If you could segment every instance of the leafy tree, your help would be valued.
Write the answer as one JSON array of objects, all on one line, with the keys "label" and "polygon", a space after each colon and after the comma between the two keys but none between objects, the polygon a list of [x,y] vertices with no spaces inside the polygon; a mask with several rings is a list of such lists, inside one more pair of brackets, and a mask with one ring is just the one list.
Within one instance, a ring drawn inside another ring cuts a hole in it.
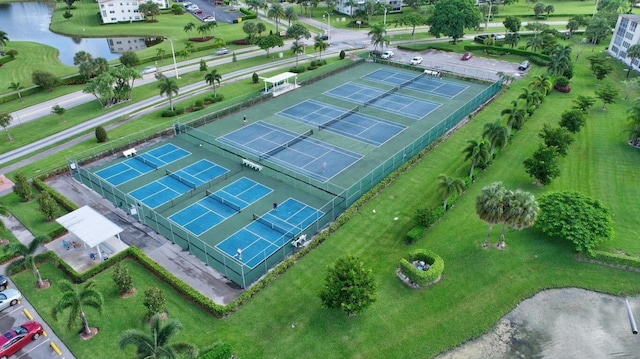
[{"label": "leafy tree", "polygon": [[599,43],[601,39],[607,36],[610,32],[610,27],[608,21],[604,18],[598,15],[593,18],[586,28],[585,34],[595,48],[595,45]]},{"label": "leafy tree", "polygon": [[67,330],[72,331],[77,326],[79,319],[83,328],[83,335],[88,337],[93,335],[84,311],[84,307],[91,307],[96,309],[101,315],[103,311],[104,301],[102,294],[96,288],[96,282],[93,280],[89,280],[83,284],[81,288],[77,285],[72,283],[66,279],[62,279],[57,283],[63,293],[61,297],[52,309],[52,316],[57,322],[59,314],[70,308],[69,315],[67,321]]},{"label": "leafy tree", "polygon": [[507,143],[508,135],[508,130],[506,126],[502,126],[500,118],[493,123],[485,123],[483,132],[482,134],[483,138],[487,139],[491,146],[489,155],[493,159],[495,147],[502,149]]},{"label": "leafy tree", "polygon": [[143,304],[147,307],[148,311],[148,316],[151,317],[158,314],[162,314],[165,310],[166,300],[166,296],[165,292],[156,286],[153,286],[146,289],[144,293],[145,297]]},{"label": "leafy tree", "polygon": [[270,49],[276,47],[276,46],[280,47],[284,46],[284,43],[281,37],[275,34],[274,34],[263,37],[261,37],[256,41],[256,45],[261,49],[266,51],[267,53],[267,58],[269,58],[270,53]]},{"label": "leafy tree", "polygon": [[51,221],[55,219],[58,211],[58,204],[48,191],[42,191],[38,198],[38,202],[40,210],[44,216],[47,221]]},{"label": "leafy tree", "polygon": [[470,174],[469,175],[472,180],[474,171],[476,166],[484,168],[490,159],[489,152],[490,145],[487,141],[483,140],[478,141],[476,140],[467,140],[468,145],[462,151],[465,155],[465,161],[470,160],[471,162]]},{"label": "leafy tree", "polygon": [[267,12],[267,17],[272,19],[275,21],[276,27],[276,32],[280,33],[279,32],[279,20],[285,18],[286,14],[284,9],[282,5],[279,3],[273,3]]},{"label": "leafy tree", "polygon": [[326,50],[328,48],[329,44],[323,40],[318,35],[315,39],[314,45],[314,49],[317,49],[319,52],[319,58],[321,61],[322,57],[322,52]]},{"label": "leafy tree", "polygon": [[570,131],[563,127],[557,127],[553,128],[548,124],[544,122],[542,130],[539,132],[538,136],[543,139],[544,144],[548,147],[555,148],[558,154],[563,157],[568,154],[568,148],[574,140],[574,139]]},{"label": "leafy tree", "polygon": [[342,60],[346,57],[346,54],[344,50],[341,50],[339,54],[339,59]]},{"label": "leafy tree", "polygon": [[262,36],[261,35],[265,30],[266,32],[266,26],[265,24],[261,22],[257,22],[256,25],[256,29],[258,36]]},{"label": "leafy tree", "polygon": [[128,50],[129,51],[126,51],[121,55],[119,59],[122,64],[127,67],[133,67],[139,63],[139,59],[136,53],[132,51]]},{"label": "leafy tree", "polygon": [[52,113],[57,115],[62,119],[64,114],[66,111],[66,109],[58,105],[56,105],[52,107]]},{"label": "leafy tree", "polygon": [[209,72],[209,73],[205,75],[205,82],[209,85],[213,87],[214,93],[214,97],[217,97],[216,92],[216,85],[215,87],[216,82],[217,82],[219,86],[222,78],[222,76],[216,71],[218,70],[214,69]]},{"label": "leafy tree", "polygon": [[12,115],[9,113],[0,113],[0,124],[4,129],[8,137],[8,141],[12,141],[13,140],[11,135],[8,129],[13,119]]},{"label": "leafy tree", "polygon": [[541,144],[533,154],[532,157],[528,158],[523,162],[525,167],[526,173],[538,181],[541,185],[546,185],[550,184],[553,178],[559,176],[560,172],[557,162],[557,152],[555,148],[551,148]]},{"label": "leafy tree", "polygon": [[19,197],[20,197],[23,202],[27,202],[33,199],[33,189],[27,177],[22,173],[20,172],[15,174],[13,192]]},{"label": "leafy tree", "polygon": [[68,10],[66,10],[63,14],[63,19],[64,17],[67,21],[68,20],[73,17],[73,14]]},{"label": "leafy tree", "polygon": [[553,5],[547,5],[544,7],[544,11],[546,14],[546,18],[548,18],[552,12],[553,13],[555,10],[555,9]]},{"label": "leafy tree", "polygon": [[104,127],[100,126],[97,126],[95,131],[95,135],[98,143],[103,143],[108,141],[108,137],[107,132]]},{"label": "leafy tree", "polygon": [[150,321],[150,331],[148,332],[136,329],[129,329],[123,332],[120,337],[119,344],[120,350],[132,345],[136,347],[136,358],[153,359],[163,359],[186,358],[195,359],[198,355],[198,349],[192,344],[184,342],[180,342],[170,343],[172,338],[183,328],[180,322],[175,319],[170,319],[164,324],[161,315],[154,315]]},{"label": "leafy tree", "polygon": [[620,92],[614,87],[608,84],[606,84],[595,90],[596,97],[598,97],[603,103],[602,109],[606,111],[606,105],[614,103]]},{"label": "leafy tree", "polygon": [[32,74],[32,81],[35,85],[39,86],[44,90],[52,91],[59,82],[59,78],[47,71],[35,70]]},{"label": "leafy tree", "polygon": [[540,214],[535,227],[549,236],[565,239],[574,243],[578,252],[586,251],[591,254],[595,246],[602,241],[611,239],[613,235],[613,224],[612,215],[607,207],[597,200],[577,192],[566,191],[546,194],[540,198]]},{"label": "leafy tree", "polygon": [[245,21],[247,22],[243,22],[243,28],[242,26],[243,32],[247,33],[247,39],[252,45],[255,41],[254,40],[255,36],[257,33],[257,28],[255,23],[251,21]]},{"label": "leafy tree", "polygon": [[299,19],[298,18],[298,17],[293,6],[288,6],[290,7],[286,7],[284,11],[284,18],[288,20],[288,26],[291,26],[291,22]]},{"label": "leafy tree", "polygon": [[426,16],[423,15],[417,12],[409,12],[398,18],[394,22],[396,27],[399,26],[404,26],[411,27],[412,31],[411,36],[414,36],[416,27],[421,26],[426,24],[427,20]]},{"label": "leafy tree", "polygon": [[328,308],[339,308],[346,312],[351,317],[361,312],[375,302],[377,298],[377,287],[371,270],[364,267],[364,263],[352,255],[349,254],[338,259],[333,265],[328,267],[324,285],[321,289],[319,295],[324,306]]},{"label": "leafy tree", "polygon": [[20,102],[23,102],[23,100],[21,96],[21,89],[23,89],[23,88],[20,83],[21,82],[11,82],[8,88],[9,90],[14,91],[17,93]]},{"label": "leafy tree", "polygon": [[540,2],[536,3],[533,9],[534,13],[536,18],[540,18],[541,16],[545,11],[545,4]]},{"label": "leafy tree", "polygon": [[200,62],[200,69],[199,67],[200,72],[204,72],[207,71],[208,67],[206,61],[203,59],[201,59]]},{"label": "leafy tree", "polygon": [[174,110],[172,102],[173,95],[178,95],[179,91],[179,87],[174,79],[170,78],[163,78],[159,83],[158,87],[160,90],[160,96],[165,95],[167,96],[169,101],[170,107],[172,111]]},{"label": "leafy tree", "polygon": [[134,85],[135,80],[142,77],[139,72],[132,68],[123,66],[117,66],[110,69],[109,72],[114,83],[113,88],[113,96],[117,101],[121,101],[130,99],[131,95]]},{"label": "leafy tree", "polygon": [[626,78],[629,78],[630,72],[632,68],[633,64],[633,63],[636,59],[640,58],[640,44],[633,44],[635,45],[631,45],[627,51],[627,57],[630,58],[630,62],[628,68],[626,76]]},{"label": "leafy tree", "polygon": [[294,39],[295,41],[299,41],[303,38],[307,39],[311,38],[311,34],[307,27],[300,23],[295,23],[287,29],[286,33],[287,37],[295,38]]},{"label": "leafy tree", "polygon": [[21,242],[17,241],[10,242],[4,249],[4,253],[13,256],[20,256],[20,258],[10,263],[7,269],[10,273],[12,273],[23,268],[31,269],[36,279],[36,284],[37,288],[43,288],[46,286],[37,267],[35,259],[35,253],[42,244],[49,240],[49,237],[45,236],[36,236],[27,246]]},{"label": "leafy tree", "polygon": [[438,178],[439,182],[438,185],[439,189],[443,192],[444,196],[444,201],[443,206],[445,211],[449,210],[448,209],[448,201],[451,196],[459,196],[463,192],[465,187],[465,183],[464,179],[460,178],[456,178],[441,174]]},{"label": "leafy tree", "polygon": [[586,118],[584,114],[581,110],[573,109],[571,110],[567,110],[563,112],[561,116],[561,120],[559,121],[559,125],[564,128],[573,133],[579,132],[581,128],[586,122]]},{"label": "leafy tree", "polygon": [[567,22],[566,27],[566,28],[569,32],[569,36],[572,36],[575,31],[579,29],[580,25],[577,20],[573,19],[571,19]]},{"label": "leafy tree", "polygon": [[476,28],[480,25],[481,14],[473,1],[469,0],[450,0],[448,1],[439,1],[435,3],[432,15],[428,18],[427,23],[430,27],[429,32],[437,38],[442,35],[451,37],[455,45],[458,39],[464,37],[464,28]]},{"label": "leafy tree", "polygon": [[588,113],[589,109],[595,104],[596,100],[594,97],[580,95],[575,99],[573,100],[574,104],[572,108],[580,111],[584,114]]},{"label": "leafy tree", "polygon": [[259,78],[258,74],[254,72],[252,75],[252,81],[254,84],[258,83],[259,79]]},{"label": "leafy tree", "polygon": [[133,280],[132,276],[130,275],[127,267],[121,265],[119,261],[114,267],[114,271],[112,275],[112,278],[118,290],[119,294],[131,293],[134,289]]},{"label": "leafy tree", "polygon": [[507,16],[503,22],[503,24],[507,30],[508,31],[514,33],[515,33],[519,32],[521,25],[521,21],[518,17],[512,16]]},{"label": "leafy tree", "polygon": [[507,191],[501,182],[496,182],[484,187],[481,192],[476,198],[476,212],[479,218],[489,224],[488,231],[483,242],[483,247],[487,247],[489,238],[493,227],[496,224],[501,223],[503,217],[505,204],[504,202]]},{"label": "leafy tree", "polygon": [[70,10],[71,8],[71,7],[76,0],[63,0],[63,1],[67,6],[67,10]]},{"label": "leafy tree", "polygon": [[140,3],[138,11],[146,17],[151,17],[151,20],[154,21],[156,16],[160,15],[160,9],[158,4],[153,2],[154,1],[148,1],[145,3]]},{"label": "leafy tree", "polygon": [[534,197],[531,193],[518,189],[514,191],[507,191],[503,200],[504,206],[503,216],[502,220],[503,226],[501,230],[498,246],[504,249],[505,245],[504,234],[507,227],[510,227],[516,230],[520,230],[531,227],[535,224],[538,214],[539,206]]}]

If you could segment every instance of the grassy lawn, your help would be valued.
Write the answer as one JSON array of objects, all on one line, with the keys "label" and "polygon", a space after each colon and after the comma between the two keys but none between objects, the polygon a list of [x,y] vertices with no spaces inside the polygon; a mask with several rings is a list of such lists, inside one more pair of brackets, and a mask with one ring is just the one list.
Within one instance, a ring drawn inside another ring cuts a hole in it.
[{"label": "grassy lawn", "polygon": [[[36,198],[39,196],[40,192],[34,187],[33,188],[34,199],[28,202],[22,202],[21,198],[14,193],[10,193],[6,196],[0,197],[0,203],[1,203],[8,208],[11,208],[11,213],[26,227],[36,236],[43,235],[48,235],[52,230],[62,227],[55,221],[47,221],[41,211]],[[67,212],[62,208],[58,206],[57,217],[67,214]]]}]

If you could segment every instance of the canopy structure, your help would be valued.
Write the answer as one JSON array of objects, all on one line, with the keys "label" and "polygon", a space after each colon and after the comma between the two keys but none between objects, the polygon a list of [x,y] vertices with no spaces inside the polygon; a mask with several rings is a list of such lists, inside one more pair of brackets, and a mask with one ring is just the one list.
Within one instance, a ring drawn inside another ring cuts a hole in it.
[{"label": "canopy structure", "polygon": [[[297,84],[297,74],[290,72],[285,72],[268,78],[264,77],[260,77],[263,79],[265,86],[265,92],[273,92],[274,97],[299,87]],[[288,81],[293,77],[293,84]]]},{"label": "canopy structure", "polygon": [[120,241],[120,234],[124,230],[112,222],[89,206],[83,206],[83,207],[59,218],[56,221],[83,242],[86,247],[97,248],[98,254],[98,258],[104,258],[100,248],[101,244],[114,237]]}]

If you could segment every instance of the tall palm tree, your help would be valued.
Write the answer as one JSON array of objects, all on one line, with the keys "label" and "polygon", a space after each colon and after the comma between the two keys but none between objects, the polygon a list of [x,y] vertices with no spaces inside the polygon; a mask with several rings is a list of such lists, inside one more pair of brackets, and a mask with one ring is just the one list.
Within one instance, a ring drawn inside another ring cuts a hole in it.
[{"label": "tall palm tree", "polygon": [[2,52],[4,52],[5,46],[6,44],[9,40],[8,34],[6,32],[2,31],[0,31],[0,45],[2,45]]},{"label": "tall palm tree", "polygon": [[551,52],[551,61],[549,65],[549,73],[554,76],[563,75],[566,71],[570,69],[571,65],[571,56],[572,48],[569,46],[564,46],[558,43]]},{"label": "tall palm tree", "polygon": [[161,57],[161,59],[163,59],[165,54],[166,54],[166,50],[162,48],[157,48],[156,51],[156,55],[157,57]]},{"label": "tall palm tree", "polygon": [[505,44],[508,44],[510,47],[512,49],[517,46],[520,40],[520,35],[516,32],[514,33],[510,33],[505,36]]},{"label": "tall palm tree", "polygon": [[502,148],[506,145],[508,137],[507,128],[501,124],[501,120],[499,119],[492,123],[486,123],[482,134],[483,138],[485,138],[489,141],[491,145],[490,150],[490,156],[492,159],[494,155],[494,151],[496,147]]},{"label": "tall palm tree", "polygon": [[219,86],[222,78],[220,74],[218,73],[216,69],[212,69],[211,72],[210,72],[205,75],[205,79],[206,83],[212,86],[214,91],[214,97],[217,97],[216,93],[216,89],[215,85],[217,81]]},{"label": "tall palm tree", "polygon": [[274,20],[276,24],[276,32],[279,33],[279,20],[285,18],[286,14],[284,9],[282,5],[278,3],[273,3],[267,12],[267,17],[270,18],[274,19]]},{"label": "tall palm tree", "polygon": [[294,41],[292,44],[291,49],[294,54],[295,54],[296,58],[296,67],[298,67],[298,56],[303,53],[304,53],[304,44],[300,44],[298,41]]},{"label": "tall palm tree", "polygon": [[499,223],[502,221],[504,210],[504,199],[507,191],[504,187],[501,182],[495,182],[483,188],[480,195],[476,199],[476,212],[479,218],[489,224],[488,231],[483,242],[483,247],[487,247],[489,238],[494,225]]},{"label": "tall palm tree", "polygon": [[529,91],[529,89],[525,88],[523,88],[523,92],[519,95],[518,99],[522,99],[525,100],[525,109],[529,109],[533,106],[537,106],[541,101],[541,93],[535,90]]},{"label": "tall palm tree", "polygon": [[84,336],[90,336],[92,332],[85,314],[83,307],[92,307],[102,314],[103,310],[104,300],[101,293],[95,289],[96,283],[92,279],[86,282],[81,286],[71,283],[69,280],[63,279],[57,283],[63,293],[61,297],[53,308],[52,313],[53,318],[57,321],[58,315],[67,309],[70,309],[69,316],[67,320],[67,330],[72,331],[80,319],[83,329]]},{"label": "tall palm tree", "polygon": [[294,21],[298,19],[297,15],[293,6],[288,6],[290,7],[286,7],[284,11],[284,19],[285,17],[288,21],[288,26],[291,26],[291,21]]},{"label": "tall palm tree", "polygon": [[179,87],[174,79],[165,77],[159,82],[158,87],[160,90],[160,96],[166,95],[168,97],[171,110],[174,110],[172,103],[172,99],[174,95],[178,95],[179,91]]},{"label": "tall palm tree", "polygon": [[628,122],[627,129],[628,133],[630,136],[630,141],[634,146],[638,146],[640,143],[640,99],[636,99],[634,102],[632,107],[627,110],[627,114],[628,114],[627,118]]},{"label": "tall palm tree", "polygon": [[526,116],[526,110],[518,108],[519,104],[517,100],[512,100],[511,105],[512,103],[512,108],[503,109],[500,114],[503,116],[507,115],[507,136],[510,136],[512,128],[520,129],[522,125]]},{"label": "tall palm tree", "polygon": [[465,155],[465,160],[471,160],[470,177],[473,180],[473,173],[476,166],[484,166],[489,160],[489,144],[484,140],[476,141],[478,140],[467,140],[468,145],[462,151]]},{"label": "tall palm tree", "polygon": [[531,51],[536,52],[540,49],[542,48],[543,41],[541,37],[534,36],[534,37],[529,39],[526,44],[525,49],[531,49]]},{"label": "tall palm tree", "polygon": [[319,58],[321,61],[321,56],[322,52],[326,50],[328,48],[329,44],[323,40],[320,36],[316,36],[314,45],[314,49],[317,49],[319,52]]},{"label": "tall palm tree", "polygon": [[353,18],[354,16],[354,14],[353,7],[358,5],[356,4],[358,4],[356,0],[347,0],[344,4],[350,7],[350,17]]},{"label": "tall palm tree", "polygon": [[7,135],[9,141],[13,141],[12,137],[8,129],[9,126],[13,120],[12,114],[8,113],[0,113],[0,126],[3,127]]},{"label": "tall palm tree", "polygon": [[387,33],[386,29],[383,24],[373,24],[370,31],[369,31],[368,35],[371,39],[372,44],[374,44],[374,50],[376,50],[378,45],[383,45],[381,46],[383,49],[384,42],[389,43],[388,39],[386,35]]},{"label": "tall palm tree", "polygon": [[195,29],[196,29],[196,27],[195,23],[191,22],[188,22],[183,28],[183,32],[184,30],[187,34]]},{"label": "tall palm tree", "polygon": [[514,229],[519,230],[533,226],[535,223],[539,209],[538,204],[535,200],[535,198],[531,193],[518,189],[514,191],[508,191],[505,196],[505,207],[503,215],[503,226],[501,230],[499,241],[499,246],[503,248],[505,245],[504,234],[507,227],[511,227]]},{"label": "tall palm tree", "polygon": [[553,82],[551,78],[547,73],[542,75],[536,75],[533,79],[528,85],[530,89],[534,91],[538,91],[541,95],[545,96],[552,90],[553,86]]},{"label": "tall palm tree", "polygon": [[24,102],[23,101],[21,97],[21,91],[19,90],[23,89],[23,88],[20,83],[21,82],[11,82],[8,88],[10,90],[17,92],[19,99],[20,102]]},{"label": "tall palm tree", "polygon": [[35,253],[39,247],[50,238],[46,236],[37,236],[27,245],[24,244],[18,241],[12,242],[5,247],[4,253],[8,253],[14,256],[21,256],[21,258],[9,264],[9,272],[13,268],[20,268],[24,266],[31,269],[37,280],[36,284],[38,288],[44,288],[45,284],[37,267],[35,260]]},{"label": "tall palm tree", "polygon": [[465,181],[461,178],[455,178],[442,174],[438,177],[439,183],[438,187],[444,192],[444,201],[443,205],[445,211],[447,211],[448,203],[449,198],[453,195],[459,196],[463,192],[465,187]]},{"label": "tall palm tree", "polygon": [[123,349],[130,345],[136,346],[136,358],[143,359],[166,359],[189,358],[196,358],[198,354],[198,350],[193,344],[181,342],[170,343],[171,338],[183,328],[180,322],[175,319],[168,319],[164,325],[161,317],[158,313],[151,318],[150,327],[150,332],[143,331],[138,329],[128,329],[121,334],[119,342],[119,347]]}]

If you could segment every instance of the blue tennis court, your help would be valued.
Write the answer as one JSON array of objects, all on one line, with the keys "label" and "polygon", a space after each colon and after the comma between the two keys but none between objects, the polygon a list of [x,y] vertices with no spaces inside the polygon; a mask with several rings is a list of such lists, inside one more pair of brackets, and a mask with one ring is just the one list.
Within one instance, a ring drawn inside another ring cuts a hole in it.
[{"label": "blue tennis court", "polygon": [[190,155],[191,153],[175,145],[169,143],[144,153],[135,155],[134,158],[151,166],[156,168],[156,169],[169,164]]},{"label": "blue tennis court", "polygon": [[310,138],[312,131],[302,134],[296,133],[262,121],[258,121],[218,138],[218,140],[268,160],[304,174],[320,181],[325,182],[343,171],[361,159],[362,155],[321,141]]},{"label": "blue tennis court", "polygon": [[315,126],[319,129],[323,129],[366,143],[376,146],[380,146],[404,130],[407,127],[357,112],[359,110],[359,106],[349,110],[334,106],[329,105],[315,100],[307,100],[277,113],[284,117],[300,122]]},{"label": "blue tennis court", "polygon": [[445,98],[452,99],[462,92],[466,90],[469,86],[452,83],[438,78],[427,77],[426,72],[416,76],[415,73],[411,73],[382,68],[374,71],[360,78],[378,83],[382,82],[396,86],[401,88],[405,88],[431,94]]},{"label": "blue tennis court", "polygon": [[229,170],[207,160],[200,160],[200,161],[174,172],[166,170],[166,174],[193,188],[197,187],[228,172]]},{"label": "blue tennis court", "polygon": [[290,197],[275,209],[270,211],[261,217],[257,217],[254,221],[215,246],[252,269],[268,257],[302,233],[302,230],[324,215],[324,213]]},{"label": "blue tennis court", "polygon": [[155,208],[193,189],[192,187],[170,176],[166,176],[130,192],[130,195],[151,208]]},{"label": "blue tennis court", "polygon": [[401,114],[407,117],[419,120],[441,106],[441,104],[395,93],[399,89],[395,87],[387,91],[350,82],[349,82],[328,91],[325,94],[332,97],[346,100],[355,103],[376,108],[396,114]]},{"label": "blue tennis court", "polygon": [[239,212],[243,209],[256,202],[268,194],[272,192],[272,189],[245,177],[243,177],[215,192],[207,192],[206,197],[176,213],[169,217],[172,221],[186,229],[197,236],[211,229],[226,219]]}]

